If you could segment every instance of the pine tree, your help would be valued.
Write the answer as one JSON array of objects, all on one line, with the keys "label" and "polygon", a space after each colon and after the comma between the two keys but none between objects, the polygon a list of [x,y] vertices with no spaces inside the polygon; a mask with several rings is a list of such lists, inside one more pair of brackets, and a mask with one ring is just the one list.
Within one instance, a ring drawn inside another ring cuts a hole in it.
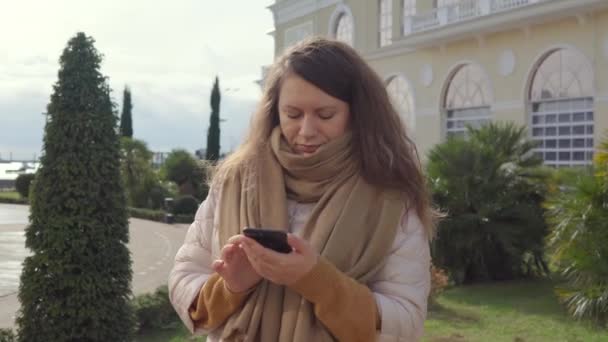
[{"label": "pine tree", "polygon": [[220,119],[219,115],[220,109],[220,98],[219,81],[217,76],[215,80],[211,95],[211,105],[212,111],[210,117],[210,125],[208,131],[207,138],[207,142],[206,159],[212,161],[217,161],[219,157],[220,153]]},{"label": "pine tree", "polygon": [[132,271],[130,255],[127,246],[129,235],[125,196],[119,173],[119,138],[117,134],[117,119],[106,78],[100,72],[101,54],[94,48],[94,39],[78,32],[68,43],[60,58],[60,69],[47,110],[48,114],[44,137],[44,152],[39,170],[32,186],[30,225],[26,229],[26,245],[33,253],[24,260],[19,293],[21,309],[17,318],[19,342],[53,341],[131,341],[133,335],[134,317],[130,304]]},{"label": "pine tree", "polygon": [[126,86],[123,93],[123,103],[121,116],[120,127],[120,135],[126,137],[133,138],[132,117],[132,107],[131,92],[128,86]]}]

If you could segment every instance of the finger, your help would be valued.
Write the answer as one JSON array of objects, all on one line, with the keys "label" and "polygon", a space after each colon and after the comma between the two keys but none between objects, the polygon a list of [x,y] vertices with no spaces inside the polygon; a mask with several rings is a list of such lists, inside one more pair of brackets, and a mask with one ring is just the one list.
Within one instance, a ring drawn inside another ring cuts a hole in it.
[{"label": "finger", "polygon": [[242,245],[242,249],[253,268],[261,275],[263,276],[265,275],[259,272],[266,269],[266,267],[262,267],[269,262],[266,261],[267,257],[265,256],[266,252],[266,249],[253,240],[247,241]]},{"label": "finger", "polygon": [[232,258],[233,254],[234,246],[233,244],[227,244],[222,248],[221,253],[221,259],[225,261],[230,262]]},{"label": "finger", "polygon": [[262,271],[261,266],[259,260],[257,260],[253,254],[251,254],[247,253],[246,248],[248,247],[243,247],[245,256],[249,263],[256,273],[263,277],[265,277],[265,275]]},{"label": "finger", "polygon": [[212,262],[212,266],[211,264],[213,270],[221,275],[223,272],[225,267],[224,266],[224,261],[222,260],[216,260]]},{"label": "finger", "polygon": [[241,243],[241,241],[244,237],[244,235],[238,234],[239,235],[235,235],[229,238],[227,242],[228,243],[237,245]]},{"label": "finger", "polygon": [[288,244],[300,254],[304,254],[305,252],[309,252],[310,248],[310,247],[307,241],[288,232],[287,239]]},{"label": "finger", "polygon": [[234,256],[234,260],[239,259],[240,261],[241,257],[245,262],[249,262],[246,253],[243,248],[243,245],[239,245],[238,247],[235,247]]},{"label": "finger", "polygon": [[268,263],[278,263],[281,257],[285,256],[285,254],[277,252],[271,249],[265,247],[260,244],[256,241],[247,237],[243,242],[244,245],[249,248],[251,252],[257,257],[255,258]]},{"label": "finger", "polygon": [[243,248],[252,266],[257,273],[263,277],[276,283],[276,279],[279,279],[286,271],[286,266],[289,262],[288,258],[292,257],[292,254],[283,254],[267,249],[260,245],[258,248],[247,243],[243,244]]}]

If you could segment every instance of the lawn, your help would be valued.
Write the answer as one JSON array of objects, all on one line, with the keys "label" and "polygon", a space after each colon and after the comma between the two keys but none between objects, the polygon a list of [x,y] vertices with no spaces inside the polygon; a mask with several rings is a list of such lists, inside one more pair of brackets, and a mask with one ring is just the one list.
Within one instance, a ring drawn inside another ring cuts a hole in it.
[{"label": "lawn", "polygon": [[[445,291],[438,300],[439,305],[430,308],[428,318],[425,324],[425,342],[467,342],[471,341],[496,342],[541,342],[545,341],[558,342],[608,342],[608,330],[599,330],[588,323],[576,321],[569,317],[553,294],[554,282],[547,280],[510,282],[457,287]],[[153,332],[137,337],[137,342],[202,342],[202,338],[190,339],[188,331],[180,324],[178,328],[160,332]]]},{"label": "lawn", "polygon": [[187,329],[179,322],[177,328],[167,330],[157,331],[153,331],[146,333],[140,335],[136,337],[135,341],[138,342],[204,342],[206,338],[202,337],[192,337]]},{"label": "lawn", "polygon": [[2,198],[19,199],[21,198],[18,192],[14,191],[0,191],[0,197]]},{"label": "lawn", "polygon": [[591,324],[576,321],[569,317],[553,294],[554,283],[548,280],[536,280],[538,281],[512,282],[458,287],[445,291],[438,300],[439,306],[430,308],[428,318],[425,324],[425,337],[422,341],[435,342],[486,341],[496,342],[507,341],[511,342],[538,341],[570,341],[593,342],[608,341],[608,330],[595,329]]}]

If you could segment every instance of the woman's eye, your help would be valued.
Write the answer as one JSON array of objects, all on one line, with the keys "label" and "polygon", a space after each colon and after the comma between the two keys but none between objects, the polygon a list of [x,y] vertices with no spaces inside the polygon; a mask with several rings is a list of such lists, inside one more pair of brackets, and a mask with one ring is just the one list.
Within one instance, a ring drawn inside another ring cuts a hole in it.
[{"label": "woman's eye", "polygon": [[334,117],[335,113],[321,113],[320,115],[319,113],[319,117],[323,120],[328,120]]},{"label": "woman's eye", "polygon": [[291,112],[286,112],[286,114],[289,118],[294,119],[298,118],[299,116],[300,118],[301,113],[297,112],[293,112],[293,111]]}]

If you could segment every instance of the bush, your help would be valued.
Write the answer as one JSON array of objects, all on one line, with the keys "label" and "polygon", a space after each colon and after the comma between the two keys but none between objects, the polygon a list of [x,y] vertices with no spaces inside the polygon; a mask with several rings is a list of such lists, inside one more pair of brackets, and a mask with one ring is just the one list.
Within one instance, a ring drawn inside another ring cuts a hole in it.
[{"label": "bush", "polygon": [[148,204],[147,208],[154,209],[162,209],[164,206],[164,202],[165,198],[171,196],[170,191],[164,187],[161,183],[155,183],[148,191]]},{"label": "bush", "polygon": [[30,186],[35,176],[35,174],[20,174],[17,178],[15,182],[15,187],[17,191],[21,196],[23,198],[28,198],[29,196]]},{"label": "bush", "polygon": [[68,43],[61,56],[57,82],[53,86],[44,133],[44,149],[31,191],[30,223],[25,230],[25,245],[32,253],[23,260],[18,297],[22,307],[16,319],[18,340],[24,342],[70,341],[105,342],[131,341],[135,323],[130,301],[131,297],[132,263],[128,246],[129,238],[128,214],[124,189],[120,176],[120,154],[116,118],[107,78],[100,71],[102,56],[94,47],[94,39],[79,31]]},{"label": "bush", "polygon": [[1,330],[0,328],[0,342],[17,342],[16,337],[12,331],[11,329],[6,329],[2,328]]},{"label": "bush", "polygon": [[549,270],[544,260],[544,240],[547,234],[547,226],[543,218],[544,211],[542,205],[546,192],[548,172],[540,167],[542,161],[532,155],[533,143],[526,140],[525,129],[509,124],[498,124],[492,123],[477,130],[469,129],[467,138],[453,138],[442,144],[436,145],[429,154],[427,171],[434,201],[448,216],[439,222],[437,236],[432,245],[433,259],[436,265],[446,270],[456,284],[498,280],[508,280],[546,274]]},{"label": "bush", "polygon": [[163,207],[164,197],[168,197],[169,191],[160,182],[157,175],[152,168],[151,164],[152,154],[147,147],[146,143],[140,140],[123,137],[121,139],[121,174],[122,180],[125,185],[129,206],[138,208],[159,209]]},{"label": "bush", "polygon": [[169,300],[167,286],[161,286],[152,294],[146,294],[138,296],[132,300],[132,304],[137,320],[137,329],[138,333],[149,330],[169,329],[174,327],[180,323],[179,317],[177,315]]},{"label": "bush", "polygon": [[148,220],[162,222],[164,221],[165,213],[164,211],[147,209],[141,208],[134,208],[130,207],[129,210],[129,214],[131,217]]},{"label": "bush", "polygon": [[178,187],[180,195],[191,195],[201,201],[205,199],[208,193],[208,187],[206,183],[206,175],[211,165],[207,162],[196,160],[190,153],[184,150],[178,149],[171,152],[168,156],[160,171],[161,177],[175,183]]},{"label": "bush", "polygon": [[4,197],[0,196],[0,203],[11,204],[28,204],[28,200],[25,198],[14,198]]},{"label": "bush", "polygon": [[448,284],[448,277],[445,271],[431,264],[431,289],[429,297],[429,302],[431,305],[436,303],[436,300],[443,291],[444,291]]},{"label": "bush", "polygon": [[175,215],[194,215],[199,207],[199,203],[197,199],[192,196],[183,196],[177,199],[173,202],[172,213]]},{"label": "bush", "polygon": [[189,224],[193,222],[194,220],[194,215],[176,215],[174,218],[174,222],[176,223]]},{"label": "bush", "polygon": [[[165,222],[166,211],[145,209],[141,208],[129,208],[130,217],[147,220],[159,222]],[[194,221],[194,215],[180,214],[173,217],[174,223],[180,223],[189,224]]]},{"label": "bush", "polygon": [[[556,292],[561,302],[565,304],[570,314],[576,318],[586,318],[608,327],[608,193],[606,186],[606,180],[601,177],[601,170],[581,170],[576,174],[570,173],[570,180],[561,173],[562,182],[555,187],[546,204],[548,211],[547,218],[552,227],[548,246],[551,252],[552,262],[565,279],[565,282],[556,287]],[[594,171],[600,176],[593,175]]]}]

